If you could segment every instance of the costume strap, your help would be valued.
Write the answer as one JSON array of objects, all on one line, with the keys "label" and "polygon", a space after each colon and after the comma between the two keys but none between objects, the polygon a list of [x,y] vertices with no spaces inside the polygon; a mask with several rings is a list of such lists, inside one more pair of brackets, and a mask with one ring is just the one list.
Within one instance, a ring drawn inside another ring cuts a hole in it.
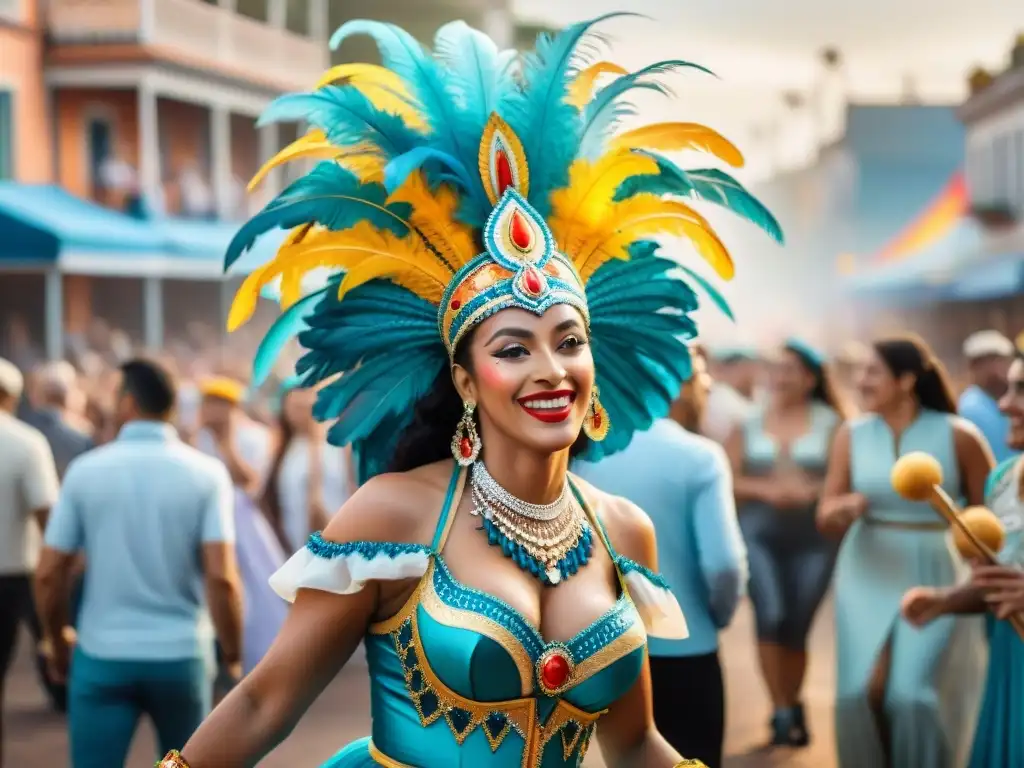
[{"label": "costume strap", "polygon": [[446,541],[455,516],[455,512],[461,499],[468,474],[468,470],[456,464],[452,473],[442,511],[438,521],[431,547],[433,554],[440,554]]},{"label": "costume strap", "polygon": [[577,485],[570,476],[567,476],[570,487],[577,500],[585,511],[592,525],[597,532],[613,563],[622,591],[628,594],[623,570],[620,563],[620,557],[611,542],[610,538],[604,525]]}]

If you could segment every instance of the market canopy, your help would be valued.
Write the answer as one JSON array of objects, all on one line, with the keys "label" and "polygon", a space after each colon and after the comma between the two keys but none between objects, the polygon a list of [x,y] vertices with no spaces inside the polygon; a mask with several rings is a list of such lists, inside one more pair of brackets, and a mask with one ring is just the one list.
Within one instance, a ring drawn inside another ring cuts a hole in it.
[{"label": "market canopy", "polygon": [[56,185],[32,185],[0,181],[0,265],[46,265],[93,261],[98,264],[114,261],[127,265],[134,261],[161,257],[165,249],[163,239],[146,223],[127,215],[78,198]]}]

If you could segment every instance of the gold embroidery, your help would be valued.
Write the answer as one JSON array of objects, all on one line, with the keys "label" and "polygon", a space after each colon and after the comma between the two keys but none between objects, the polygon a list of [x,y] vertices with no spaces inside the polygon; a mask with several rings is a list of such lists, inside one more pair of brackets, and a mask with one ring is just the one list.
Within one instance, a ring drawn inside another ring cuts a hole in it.
[{"label": "gold embroidery", "polygon": [[580,759],[584,757],[592,727],[606,711],[588,713],[563,700],[559,700],[556,707],[547,720],[538,730],[538,765],[548,744],[555,736],[560,734],[562,738],[563,760],[567,762],[577,746],[581,746]]},{"label": "gold embroidery", "polygon": [[[533,663],[527,651],[509,630],[493,619],[475,612],[452,607],[442,601],[433,588],[432,578],[428,578],[421,594],[421,603],[427,614],[440,623],[450,627],[467,629],[490,638],[504,649],[516,665],[521,681],[521,694],[525,696],[531,693],[533,686]],[[432,577],[433,563],[427,573]]]},{"label": "gold embroidery", "polygon": [[638,621],[634,620],[623,634],[604,647],[577,664],[571,677],[571,686],[575,686],[603,670],[635,650],[641,648],[645,645],[647,636],[642,624]]},{"label": "gold embroidery", "polygon": [[460,747],[471,732],[482,726],[492,750],[496,751],[512,727],[526,740],[536,717],[536,700],[528,698],[496,702],[475,702],[460,695],[446,686],[431,668],[423,653],[415,614],[391,634],[404,671],[406,686],[423,726],[428,726],[443,716]]}]

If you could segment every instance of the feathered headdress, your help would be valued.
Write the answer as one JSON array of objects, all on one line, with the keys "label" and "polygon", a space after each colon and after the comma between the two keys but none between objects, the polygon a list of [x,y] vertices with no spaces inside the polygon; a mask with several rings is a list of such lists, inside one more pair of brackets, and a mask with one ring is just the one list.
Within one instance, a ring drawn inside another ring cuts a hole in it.
[{"label": "feathered headdress", "polygon": [[[312,92],[282,96],[269,107],[261,122],[305,121],[313,130],[275,156],[253,179],[254,184],[279,164],[299,158],[325,160],[282,192],[238,231],[225,258],[228,267],[263,233],[277,226],[292,230],[274,260],[251,274],[238,292],[229,317],[230,330],[248,320],[265,285],[279,279],[283,314],[262,343],[255,364],[255,379],[264,377],[284,344],[297,333],[305,351],[297,370],[306,386],[335,376],[320,392],[315,412],[320,420],[334,420],[328,439],[357,446],[364,477],[383,470],[411,416],[413,403],[426,393],[465,333],[494,312],[513,305],[540,314],[556,302],[574,305],[588,321],[601,401],[613,426],[607,440],[589,446],[588,459],[623,448],[635,432],[665,414],[690,371],[686,340],[696,335],[690,313],[698,306],[690,281],[700,285],[727,314],[729,309],[716,291],[694,272],[659,253],[656,236],[685,236],[722,279],[732,278],[734,265],[722,241],[689,202],[703,200],[731,208],[781,241],[781,230],[772,215],[732,177],[717,169],[683,170],[658,151],[699,150],[737,167],[743,163],[737,147],[708,127],[686,122],[661,123],[619,132],[620,122],[637,111],[626,99],[636,89],[669,94],[657,76],[698,65],[679,60],[663,61],[631,73],[607,61],[592,62],[591,28],[607,15],[540,38],[533,52],[500,51],[488,37],[460,22],[446,24],[436,34],[433,56],[400,27],[373,21],[350,21],[333,34],[332,48],[358,33],[374,38],[384,65],[344,64],[331,69]],[[303,275],[317,268],[335,272],[325,287],[303,296]],[[597,89],[601,75],[615,78]]]}]

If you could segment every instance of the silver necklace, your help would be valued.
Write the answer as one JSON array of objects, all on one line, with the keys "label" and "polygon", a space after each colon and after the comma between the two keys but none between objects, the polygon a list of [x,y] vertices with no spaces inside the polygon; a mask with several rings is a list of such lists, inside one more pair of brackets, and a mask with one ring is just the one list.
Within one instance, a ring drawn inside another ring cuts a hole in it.
[{"label": "silver necklace", "polygon": [[522,500],[510,493],[497,482],[488,472],[482,461],[477,461],[473,466],[471,480],[474,490],[478,490],[483,496],[520,516],[538,521],[550,521],[556,519],[566,512],[569,506],[567,490],[568,484],[564,484],[561,493],[553,502],[543,505],[533,504]]}]

